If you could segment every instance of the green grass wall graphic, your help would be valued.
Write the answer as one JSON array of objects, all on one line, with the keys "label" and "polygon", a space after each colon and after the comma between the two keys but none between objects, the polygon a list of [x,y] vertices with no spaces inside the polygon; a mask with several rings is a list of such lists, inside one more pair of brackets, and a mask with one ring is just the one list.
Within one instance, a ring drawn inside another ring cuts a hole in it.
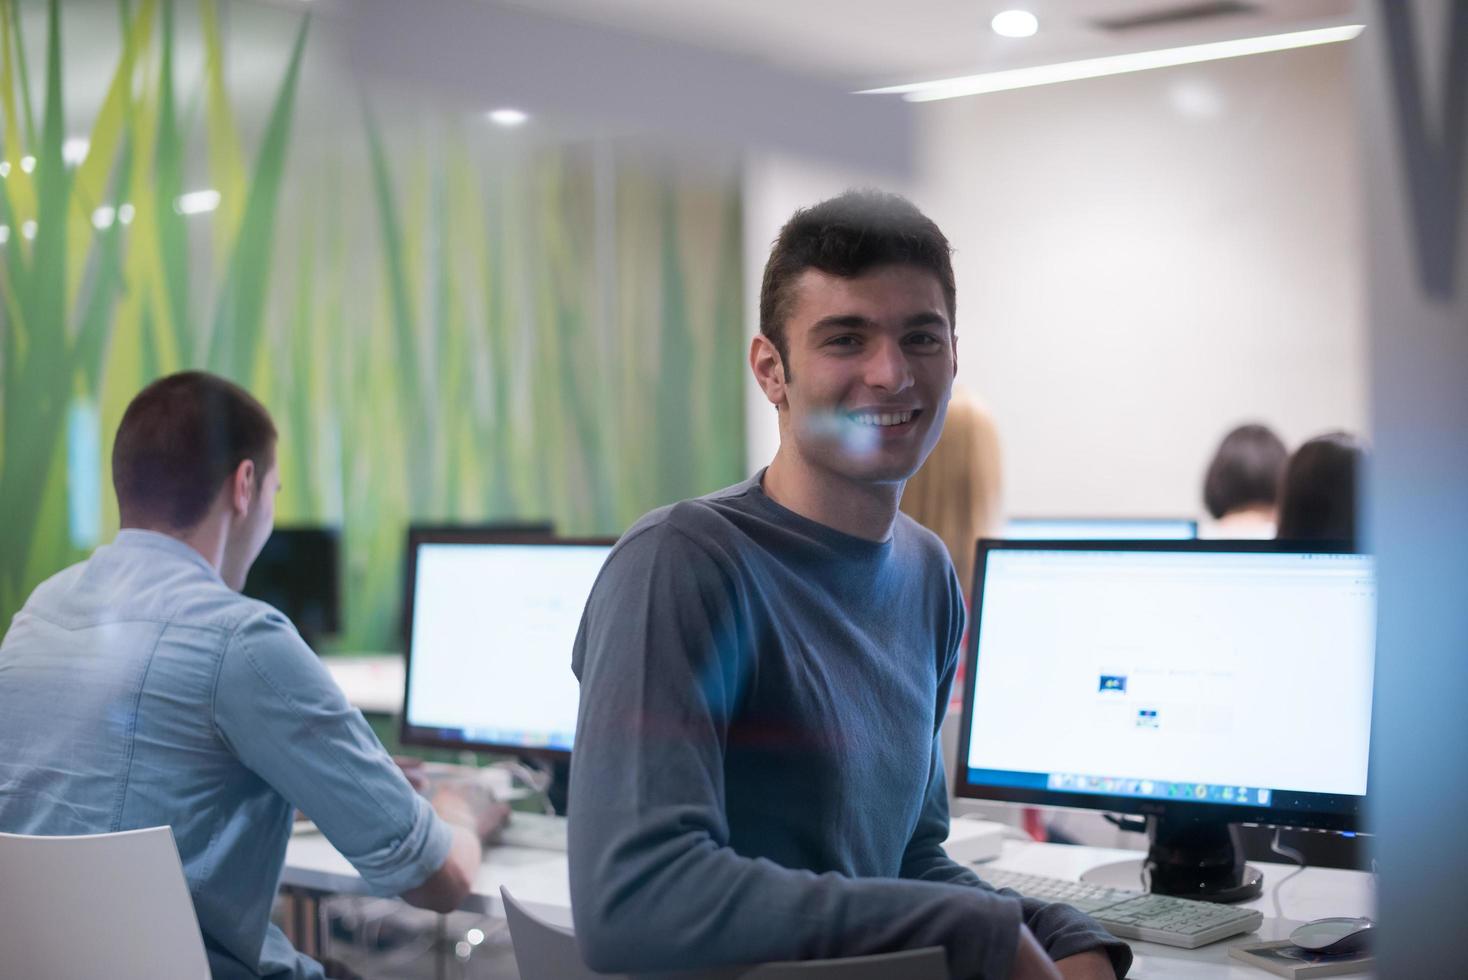
[{"label": "green grass wall graphic", "polygon": [[[346,649],[383,649],[397,645],[402,530],[409,520],[551,519],[568,534],[617,533],[644,510],[743,476],[741,211],[737,171],[725,162],[690,163],[646,148],[545,137],[512,152],[486,145],[481,120],[428,112],[406,122],[369,92],[344,104],[350,138],[314,142],[297,120],[314,27],[304,16],[281,54],[268,109],[258,126],[241,126],[226,72],[228,38],[213,0],[203,0],[187,26],[167,0],[137,0],[92,27],[118,32],[120,54],[79,162],[66,160],[66,62],[59,3],[46,5],[44,86],[35,86],[18,0],[0,0],[0,170],[0,462],[0,622],[6,625],[30,589],[116,530],[107,455],[125,404],[150,378],[188,366],[206,367],[244,383],[270,407],[281,430],[279,521],[338,524],[345,532]],[[187,215],[177,206],[192,174],[219,194],[207,215]],[[179,31],[199,31],[200,76],[181,66]]]}]

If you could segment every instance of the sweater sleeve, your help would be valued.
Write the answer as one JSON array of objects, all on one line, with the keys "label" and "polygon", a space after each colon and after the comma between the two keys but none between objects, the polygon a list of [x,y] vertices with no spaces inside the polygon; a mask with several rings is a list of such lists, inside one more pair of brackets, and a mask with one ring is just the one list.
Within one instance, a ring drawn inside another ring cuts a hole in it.
[{"label": "sweater sleeve", "polygon": [[958,659],[950,656],[944,676],[940,678],[933,748],[928,787],[920,817],[905,852],[901,873],[903,877],[970,887],[983,892],[1018,899],[1021,903],[1023,921],[1054,960],[1091,950],[1101,950],[1108,955],[1118,978],[1125,976],[1132,962],[1131,947],[1113,936],[1087,915],[1068,905],[1021,897],[1010,889],[996,891],[969,868],[949,858],[942,846],[949,833],[949,816],[946,780],[939,736]]},{"label": "sweater sleeve", "polygon": [[932,946],[945,947],[952,977],[1003,980],[1011,973],[1022,906],[1016,896],[941,881],[863,878],[784,867],[766,859],[745,857],[732,849],[725,808],[723,760],[729,726],[750,668],[747,637],[741,635],[740,597],[719,561],[677,528],[661,523],[634,531],[611,555],[588,601],[572,660],[582,689],[570,792],[569,861],[573,916],[582,954],[589,967],[606,973],[693,969],[770,961],[842,957]]}]

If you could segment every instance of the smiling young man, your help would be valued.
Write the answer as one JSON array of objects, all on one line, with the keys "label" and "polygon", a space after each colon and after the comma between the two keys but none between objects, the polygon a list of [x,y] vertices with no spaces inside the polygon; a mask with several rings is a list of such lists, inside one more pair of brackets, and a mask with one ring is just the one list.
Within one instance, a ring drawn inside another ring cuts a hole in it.
[{"label": "smiling young man", "polygon": [[943,946],[954,978],[1107,978],[1126,973],[1130,950],[1073,909],[994,891],[943,853],[949,818],[937,738],[957,662],[965,612],[957,579],[940,541],[897,511],[904,482],[921,465],[941,431],[956,364],[954,282],[947,241],[935,225],[902,197],[851,191],[796,214],[780,233],[766,267],[750,367],[779,416],[781,445],[769,467],[741,485],[653,512],[630,529],[612,552],[588,601],[572,659],[582,688],[570,798],[570,873],[577,935],[589,966],[606,971],[685,969],[764,961],[843,957],[927,946]]}]

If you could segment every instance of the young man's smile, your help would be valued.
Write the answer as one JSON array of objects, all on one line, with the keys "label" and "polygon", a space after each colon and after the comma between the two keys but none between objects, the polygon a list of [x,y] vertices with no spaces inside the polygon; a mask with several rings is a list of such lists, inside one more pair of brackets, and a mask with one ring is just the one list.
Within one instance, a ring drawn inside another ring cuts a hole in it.
[{"label": "young man's smile", "polygon": [[919,467],[939,435],[955,368],[955,343],[938,277],[916,266],[895,264],[877,267],[858,277],[844,278],[809,269],[798,279],[795,302],[785,325],[787,354],[779,402],[790,447],[808,466],[842,479],[879,483],[903,481]]}]

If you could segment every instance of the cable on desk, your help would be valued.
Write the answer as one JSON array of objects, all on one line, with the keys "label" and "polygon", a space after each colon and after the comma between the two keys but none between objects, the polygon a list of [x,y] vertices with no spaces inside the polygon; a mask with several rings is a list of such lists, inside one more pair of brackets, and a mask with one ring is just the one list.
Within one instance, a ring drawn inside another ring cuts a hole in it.
[{"label": "cable on desk", "polygon": [[1280,895],[1281,890],[1286,883],[1307,869],[1307,864],[1303,855],[1299,850],[1282,844],[1281,840],[1282,828],[1276,828],[1269,848],[1273,853],[1288,858],[1299,866],[1273,887],[1273,902],[1275,918],[1284,919]]},{"label": "cable on desk", "polygon": [[523,783],[538,800],[543,813],[551,815],[555,812],[548,795],[549,790],[554,778],[553,773],[535,769],[518,761],[506,759],[494,764],[495,768],[501,768]]}]

